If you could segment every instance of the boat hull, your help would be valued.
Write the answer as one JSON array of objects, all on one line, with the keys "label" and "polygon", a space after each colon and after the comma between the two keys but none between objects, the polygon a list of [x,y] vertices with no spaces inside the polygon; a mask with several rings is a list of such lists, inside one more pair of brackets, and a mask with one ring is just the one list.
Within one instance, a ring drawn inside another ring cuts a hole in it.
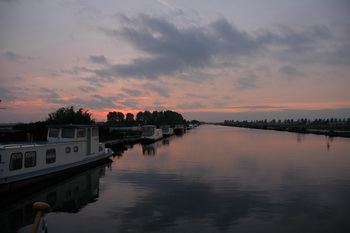
[{"label": "boat hull", "polygon": [[183,127],[176,127],[178,128],[174,128],[174,134],[179,135],[184,134],[185,130]]},{"label": "boat hull", "polygon": [[29,190],[34,192],[43,187],[43,186],[47,186],[70,177],[73,175],[86,170],[86,169],[90,169],[110,161],[112,160],[109,158],[113,153],[113,151],[109,151],[109,152],[102,156],[96,157],[92,159],[71,164],[59,167],[55,167],[54,169],[49,169],[35,173],[27,175],[27,178],[23,177],[17,177],[12,181],[0,184],[0,197],[7,196],[11,195],[11,197],[19,195],[18,191],[25,189],[27,193]]}]

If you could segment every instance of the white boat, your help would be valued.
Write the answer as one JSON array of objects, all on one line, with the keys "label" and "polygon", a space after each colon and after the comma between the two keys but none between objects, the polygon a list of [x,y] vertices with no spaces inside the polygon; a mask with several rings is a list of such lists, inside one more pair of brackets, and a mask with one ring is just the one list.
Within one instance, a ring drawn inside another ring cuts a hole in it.
[{"label": "white boat", "polygon": [[168,137],[172,135],[174,135],[174,131],[172,127],[171,129],[169,125],[163,125],[159,127],[161,128],[161,129],[164,137]]},{"label": "white boat", "polygon": [[0,145],[0,193],[22,187],[28,186],[33,183],[45,181],[49,179],[54,179],[55,176],[74,171],[78,169],[83,169],[88,168],[103,160],[107,159],[114,153],[110,148],[105,148],[105,144],[99,142],[99,138],[98,127],[94,125],[54,125],[48,127],[47,142],[39,143],[24,143]]},{"label": "white boat", "polygon": [[156,128],[156,126],[154,125],[145,125],[141,127],[143,128],[142,129],[141,140],[145,142],[150,142],[159,140],[163,138],[163,134],[161,129]]}]

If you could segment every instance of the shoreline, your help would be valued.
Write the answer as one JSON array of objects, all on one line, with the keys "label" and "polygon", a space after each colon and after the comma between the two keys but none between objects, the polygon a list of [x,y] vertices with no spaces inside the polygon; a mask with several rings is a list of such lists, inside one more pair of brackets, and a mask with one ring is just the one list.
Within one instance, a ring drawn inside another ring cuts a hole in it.
[{"label": "shoreline", "polygon": [[350,138],[350,129],[345,129],[350,127],[349,125],[343,126],[338,127],[338,125],[332,126],[327,125],[327,126],[313,126],[305,125],[301,126],[291,125],[263,125],[237,124],[222,124],[220,125],[232,127],[248,128],[266,130],[282,131],[287,132],[306,134],[310,134],[323,135],[330,137],[341,137]]}]

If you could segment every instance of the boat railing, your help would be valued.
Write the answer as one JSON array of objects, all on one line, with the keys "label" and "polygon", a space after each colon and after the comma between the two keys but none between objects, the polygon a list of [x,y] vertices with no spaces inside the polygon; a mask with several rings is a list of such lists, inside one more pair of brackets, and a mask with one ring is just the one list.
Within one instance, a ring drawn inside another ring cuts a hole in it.
[{"label": "boat railing", "polygon": [[71,143],[76,143],[80,141],[68,141],[66,142],[53,142],[35,143],[30,143],[12,144],[0,145],[0,149],[20,148],[33,147],[38,147],[46,145],[55,145]]},{"label": "boat railing", "polygon": [[37,144],[33,143],[34,144],[14,144],[0,145],[0,149],[14,148],[31,147],[41,146],[41,144]]}]

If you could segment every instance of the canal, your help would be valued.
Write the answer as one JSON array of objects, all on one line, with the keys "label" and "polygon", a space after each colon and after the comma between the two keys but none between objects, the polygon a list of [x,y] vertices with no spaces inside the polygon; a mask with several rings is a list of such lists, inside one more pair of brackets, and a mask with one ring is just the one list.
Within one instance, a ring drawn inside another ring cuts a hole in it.
[{"label": "canal", "polygon": [[149,145],[135,144],[118,156],[112,158],[113,162],[85,172],[39,192],[8,206],[0,211],[1,232],[30,232],[34,216],[31,205],[36,201],[43,201],[49,203],[53,209],[46,217],[49,233],[75,232],[221,232],[350,232],[350,138],[330,138],[318,135],[238,128],[210,125],[203,125],[190,131],[182,136],[173,136]]}]

